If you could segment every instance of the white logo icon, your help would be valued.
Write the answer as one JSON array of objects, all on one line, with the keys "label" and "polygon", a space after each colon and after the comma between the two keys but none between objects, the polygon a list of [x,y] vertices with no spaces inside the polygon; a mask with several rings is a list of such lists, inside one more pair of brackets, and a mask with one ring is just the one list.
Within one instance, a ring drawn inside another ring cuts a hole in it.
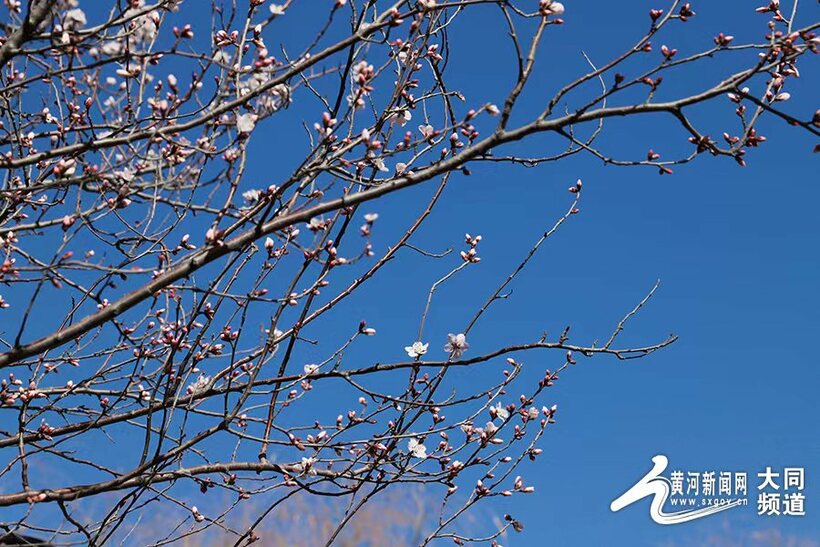
[{"label": "white logo icon", "polygon": [[705,517],[743,504],[743,500],[737,499],[718,504],[707,505],[697,508],[668,513],[664,511],[664,506],[669,498],[673,491],[671,481],[662,475],[668,464],[668,458],[663,455],[656,455],[653,459],[653,468],[633,486],[612,502],[610,506],[612,511],[616,512],[646,497],[651,496],[650,516],[654,522],[663,525],[679,524]]}]

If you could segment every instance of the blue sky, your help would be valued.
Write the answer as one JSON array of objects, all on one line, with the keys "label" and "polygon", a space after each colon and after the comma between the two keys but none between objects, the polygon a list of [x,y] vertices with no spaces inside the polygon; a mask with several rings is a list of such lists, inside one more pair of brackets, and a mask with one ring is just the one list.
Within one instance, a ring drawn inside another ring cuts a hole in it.
[{"label": "blue sky", "polygon": [[[579,360],[544,397],[559,406],[558,421],[543,441],[544,454],[521,470],[537,493],[500,502],[486,513],[512,513],[526,524],[524,532],[504,540],[504,545],[688,545],[717,534],[745,543],[755,530],[803,539],[820,537],[820,429],[816,421],[820,359],[813,348],[820,325],[818,185],[810,138],[778,120],[765,117],[758,128],[769,140],[749,155],[745,170],[728,159],[701,158],[661,178],[654,169],[611,167],[586,154],[531,169],[493,164],[473,165],[471,177],[454,176],[439,205],[412,243],[431,250],[460,246],[464,233],[482,234],[481,262],[437,293],[426,330],[433,346],[443,344],[446,333],[459,331],[537,239],[571,204],[566,188],[579,178],[585,183],[581,208],[544,247],[512,287],[513,294],[490,311],[470,336],[474,352],[537,339],[545,329],[554,337],[569,324],[573,343],[584,344],[607,338],[618,321],[661,279],[661,288],[619,339],[628,346],[657,342],[672,332],[681,337],[674,345],[647,358],[625,362],[600,357]],[[665,528],[650,521],[647,499],[614,514],[608,504],[648,471],[654,454],[668,455],[672,469],[747,471],[754,489],[754,474],[766,467],[803,466],[806,470],[806,517],[757,517],[753,504],[692,523]],[[566,25],[550,28],[539,52],[538,69],[512,122],[523,120],[568,80],[588,70],[580,51],[600,65],[637,39],[646,28],[651,2],[623,2],[622,9],[599,1],[567,0]],[[413,341],[429,286],[454,265],[404,254],[358,295],[330,314],[322,327],[343,338],[364,317],[380,332],[351,358],[383,362],[403,358],[403,347]],[[478,8],[451,28],[450,85],[463,91],[469,106],[502,101],[514,81],[509,48],[497,10]],[[297,97],[291,109],[261,124],[253,139],[246,179],[250,188],[273,183],[309,145],[293,121],[317,119],[318,104]],[[735,35],[737,41],[760,40],[766,18],[752,12],[759,2],[695,2],[696,17],[658,41],[690,53],[709,46],[717,31]],[[598,142],[601,150],[641,159],[650,146],[668,157],[692,149],[677,126],[661,116],[608,121]],[[377,252],[386,248],[430,198],[433,182],[363,207],[381,214],[374,240]],[[719,59],[665,81],[658,96],[662,100],[718,82],[731,67]],[[272,26],[267,45],[275,51],[279,42],[303,44],[316,24],[306,1]],[[730,102],[722,99],[692,112],[692,119],[707,134],[735,128]],[[807,119],[815,109],[812,92],[820,82],[806,58],[799,87],[792,85],[788,111]],[[562,355],[528,355],[524,381],[536,382],[545,369],[561,365]],[[557,140],[542,136],[514,146],[522,155],[555,152]],[[490,372],[455,373],[463,389],[479,388]],[[818,20],[817,3],[803,2],[800,25]],[[204,31],[210,14],[186,12]],[[328,347],[305,350],[305,359],[324,357]]]},{"label": "blue sky", "polygon": [[[573,342],[584,343],[607,336],[619,319],[641,299],[659,277],[662,288],[620,338],[626,344],[656,342],[672,332],[681,337],[673,346],[646,359],[624,363],[604,358],[580,360],[546,397],[559,405],[559,422],[545,438],[543,456],[522,470],[538,492],[483,511],[512,513],[526,524],[524,533],[505,539],[508,545],[687,545],[717,534],[744,544],[755,530],[797,538],[820,537],[819,500],[820,429],[816,426],[818,359],[811,346],[820,328],[817,241],[820,219],[815,210],[820,193],[812,170],[811,139],[771,117],[759,125],[768,142],[748,155],[749,167],[741,169],[730,160],[704,157],[661,178],[653,169],[607,167],[585,155],[532,169],[476,164],[471,177],[454,177],[440,204],[413,243],[434,250],[459,245],[464,232],[482,233],[481,263],[437,294],[427,329],[433,342],[467,323],[476,308],[571,202],[566,187],[580,177],[584,182],[583,210],[561,229],[514,284],[512,298],[497,305],[476,328],[471,339],[475,351],[538,338],[543,329],[555,335],[570,324]],[[650,522],[647,499],[615,514],[608,504],[648,471],[655,454],[667,454],[672,469],[748,471],[754,489],[754,474],[766,467],[805,466],[807,518],[758,517],[752,505],[688,524],[665,528]],[[564,26],[551,28],[539,51],[539,65],[514,121],[540,109],[549,93],[586,70],[582,50],[598,65],[634,41],[646,27],[650,2],[630,2],[621,11],[597,1],[568,1]],[[366,317],[380,331],[364,352],[351,354],[366,359],[397,359],[414,336],[428,287],[452,266],[405,255],[330,318],[347,332],[352,318]],[[514,75],[497,10],[479,8],[452,27],[449,75],[473,106],[486,101],[502,102]],[[697,17],[658,40],[686,53],[708,47],[717,31],[735,35],[738,42],[761,39],[766,17],[752,13],[757,2],[695,3]],[[598,144],[603,150],[639,159],[650,146],[668,157],[691,149],[676,125],[661,116],[609,121]],[[384,249],[434,190],[430,183],[365,208],[381,213],[375,245]],[[732,67],[719,59],[667,81],[658,94],[662,100],[718,82]],[[287,125],[271,119],[254,139],[259,155],[274,144],[282,160],[305,149],[305,143],[278,132]],[[704,132],[716,135],[735,126],[730,103],[721,99],[690,114]],[[801,85],[793,88],[787,110],[806,118],[815,110],[810,90],[818,85],[817,74],[805,63]],[[311,19],[296,4],[291,25],[274,26],[282,41],[306,39],[302,29]],[[514,148],[517,152],[535,154],[554,149],[555,139],[537,137]],[[561,362],[561,356],[532,356],[531,380]],[[251,161],[247,177],[267,180],[272,165]],[[803,5],[802,24],[818,19],[818,7],[807,2]],[[460,375],[464,388],[479,387],[483,372]],[[312,107],[296,101],[286,116],[296,120]]]},{"label": "blue sky", "polygon": [[[478,165],[470,178],[456,178],[416,243],[439,248],[447,241],[457,244],[464,231],[483,234],[481,265],[438,294],[428,331],[445,333],[470,319],[476,301],[483,300],[542,232],[569,204],[566,188],[579,176],[584,182],[582,213],[567,223],[515,283],[513,296],[490,313],[472,336],[476,348],[535,338],[544,329],[554,334],[572,324],[572,341],[587,342],[607,336],[620,317],[640,300],[659,277],[663,286],[621,339],[632,344],[659,340],[672,331],[681,337],[675,345],[644,360],[623,363],[603,358],[584,360],[567,372],[548,396],[559,405],[559,421],[544,442],[545,454],[523,470],[538,492],[530,498],[513,498],[504,508],[526,522],[525,532],[504,542],[510,545],[684,545],[703,542],[714,535],[747,545],[754,531],[803,539],[820,537],[817,509],[820,444],[816,399],[820,362],[811,347],[820,328],[817,241],[820,218],[815,211],[819,196],[809,138],[769,117],[759,127],[769,140],[750,154],[748,168],[708,157],[677,169],[673,177],[659,177],[654,170],[612,168],[587,155],[533,169]],[[748,471],[753,489],[756,473],[766,467],[805,466],[807,517],[757,517],[752,493],[749,506],[687,524],[664,528],[649,520],[648,499],[613,514],[608,504],[648,471],[654,454],[668,455],[671,469]],[[598,2],[567,1],[566,25],[551,29],[541,49],[540,68],[524,96],[524,111],[535,108],[568,77],[586,70],[580,50],[601,64],[644,31],[649,2],[626,2],[622,12]],[[478,10],[453,29],[450,73],[471,101],[501,100],[513,78],[496,12]],[[390,269],[369,288],[371,299],[389,299],[390,307],[360,303],[379,330],[384,354],[400,354],[400,332],[413,333],[427,286],[446,270],[420,264]],[[738,41],[759,39],[766,20],[752,12],[757,2],[695,3],[697,17],[654,44],[667,43],[685,53],[707,46],[718,31],[734,34]],[[609,123],[599,142],[602,149],[640,156],[651,146],[662,153],[689,149],[684,136],[665,118],[649,117]],[[719,81],[728,66],[717,61],[671,81],[662,93],[672,96]],[[787,110],[809,118],[815,107],[810,89],[817,89],[817,74],[807,62]],[[719,135],[733,121],[727,100],[692,113],[704,132]],[[385,216],[421,202],[433,189],[426,186],[389,199],[377,209]],[[548,139],[538,138],[517,148],[534,154],[547,149]],[[803,4],[802,24],[818,19],[817,5]],[[560,360],[530,357],[536,362],[533,378]]]},{"label": "blue sky", "polygon": [[[751,532],[763,530],[803,539],[820,537],[820,520],[810,515],[817,510],[820,439],[816,418],[817,357],[810,348],[820,327],[817,240],[820,219],[814,207],[819,194],[811,151],[812,141],[770,118],[759,126],[770,139],[750,156],[748,168],[704,157],[664,178],[651,170],[610,168],[587,156],[533,170],[474,169],[475,175],[451,190],[436,219],[441,230],[459,231],[464,224],[478,224],[485,238],[481,276],[497,277],[509,267],[499,266],[525,251],[529,243],[566,204],[565,188],[576,176],[584,179],[583,213],[566,225],[516,284],[514,298],[483,325],[494,337],[519,337],[544,328],[554,332],[571,323],[574,341],[599,338],[661,278],[662,286],[651,303],[630,326],[623,339],[636,343],[659,339],[672,331],[681,337],[675,345],[644,360],[623,363],[599,358],[582,362],[567,373],[551,395],[559,405],[559,423],[546,439],[544,455],[527,473],[538,491],[525,507],[510,503],[529,527],[509,545],[593,545],[608,544],[645,545],[700,543],[714,533],[748,545]],[[650,522],[647,499],[617,513],[610,512],[608,503],[648,471],[654,454],[667,454],[671,467],[687,470],[748,470],[750,476],[766,467],[805,466],[807,517],[758,517],[752,505],[680,526],[663,527]],[[557,49],[560,66],[541,71],[531,87],[553,89],[564,73],[583,69],[579,51],[583,49],[599,64],[638,34],[647,2],[626,3],[623,15],[599,2],[567,2],[567,24],[550,35],[541,50]],[[690,52],[718,31],[755,40],[762,23],[751,10],[755,2],[695,3],[698,16],[684,29],[692,34],[668,44]],[[640,151],[638,141],[666,151],[682,140],[668,120],[649,118],[608,125],[599,143],[603,149]],[[815,107],[810,91],[818,82],[808,63],[788,111],[808,117]],[[721,65],[709,65],[703,72],[670,82],[667,94],[719,81]],[[484,66],[501,62],[501,51],[488,39],[475,42],[474,58]],[[700,122],[722,119],[730,109],[721,101],[696,113]],[[494,78],[478,76],[473,82],[489,93],[506,91]],[[452,66],[467,77],[483,70],[470,61]],[[818,6],[804,3],[803,23],[817,20]],[[458,205],[460,192],[470,195],[467,208]],[[466,297],[455,294],[454,310]],[[720,134],[721,125],[703,131]],[[526,97],[536,103],[537,92]]]}]

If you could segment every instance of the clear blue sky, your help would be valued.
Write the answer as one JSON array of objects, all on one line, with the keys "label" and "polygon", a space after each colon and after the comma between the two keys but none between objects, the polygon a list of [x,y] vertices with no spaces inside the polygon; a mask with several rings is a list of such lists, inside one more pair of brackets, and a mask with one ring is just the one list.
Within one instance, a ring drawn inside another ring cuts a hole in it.
[{"label": "clear blue sky", "polygon": [[[565,186],[577,176],[585,181],[582,214],[563,229],[516,284],[513,299],[498,308],[483,326],[487,337],[521,339],[545,328],[554,333],[571,323],[574,341],[597,339],[661,277],[662,288],[623,338],[636,344],[675,332],[681,339],[671,347],[644,360],[622,363],[604,359],[585,360],[563,377],[552,395],[559,406],[559,425],[546,438],[545,455],[526,472],[537,487],[537,496],[522,511],[520,498],[509,504],[529,527],[509,545],[686,545],[702,543],[713,534],[749,545],[752,531],[776,532],[804,540],[820,538],[820,431],[816,419],[820,359],[812,348],[820,330],[818,176],[809,138],[770,118],[759,126],[769,141],[750,156],[748,168],[706,157],[663,178],[651,170],[608,168],[589,156],[533,170],[474,169],[475,175],[452,188],[428,232],[458,233],[466,226],[485,234],[482,269],[474,278],[478,286],[501,276],[566,202]],[[647,499],[615,514],[608,503],[650,469],[650,457],[666,453],[673,468],[761,471],[763,467],[806,466],[806,518],[758,517],[754,507],[741,508],[689,524],[666,528],[649,521]],[[560,74],[584,69],[579,51],[583,49],[600,65],[643,30],[645,8],[662,6],[645,2],[627,2],[621,15],[608,3],[567,1],[566,25],[551,32],[542,49],[542,69],[532,88],[552,90],[564,80]],[[695,2],[697,17],[688,24],[689,38],[655,40],[691,53],[721,30],[740,39],[758,39],[763,21],[750,10],[760,2]],[[670,150],[680,138],[675,126],[658,117],[608,125],[599,144],[610,151]],[[486,67],[505,62],[503,42],[488,38],[473,41],[472,61],[452,65],[477,93],[504,93],[510,80],[486,74]],[[818,105],[816,60],[809,59],[789,110],[807,119]],[[719,81],[724,73],[716,63],[686,81],[670,80],[666,94]],[[719,135],[725,126],[708,123],[730,109],[721,101],[697,114],[705,132]],[[802,24],[816,21],[820,12],[816,3],[803,2]],[[465,305],[467,290],[447,293],[454,314]],[[487,16],[466,32],[485,35],[484,27],[499,27]],[[535,103],[537,92],[526,97]]]},{"label": "clear blue sky", "polygon": [[[439,207],[414,243],[435,249],[458,244],[465,231],[484,234],[481,264],[438,293],[427,329],[433,342],[467,323],[474,310],[569,203],[566,187],[579,177],[584,180],[583,210],[552,239],[513,286],[514,295],[493,310],[471,336],[475,351],[537,338],[544,328],[555,335],[566,325],[572,325],[572,340],[583,344],[608,335],[617,322],[661,278],[662,288],[621,339],[632,344],[656,341],[673,332],[681,337],[675,345],[646,359],[624,363],[602,357],[578,362],[546,397],[559,405],[559,421],[545,439],[543,457],[523,469],[538,493],[497,506],[524,520],[525,533],[506,539],[505,545],[685,545],[702,542],[714,533],[747,545],[754,530],[805,539],[820,537],[820,432],[816,420],[820,360],[813,347],[820,326],[818,182],[811,138],[769,117],[759,125],[768,142],[748,155],[749,166],[742,170],[730,160],[704,157],[664,178],[651,169],[606,167],[588,155],[534,169],[481,165],[473,167],[473,177],[455,177]],[[615,514],[608,504],[650,469],[652,455],[667,454],[672,468],[758,472],[766,466],[806,466],[806,518],[759,518],[751,505],[689,524],[663,528],[649,520],[647,499]],[[539,69],[523,98],[522,119],[570,77],[586,71],[581,50],[599,65],[631,43],[646,29],[649,2],[623,2],[621,12],[610,3],[567,0],[566,25],[550,29],[540,51]],[[400,359],[403,345],[412,341],[427,289],[449,267],[406,256],[336,315],[348,330],[351,317],[366,317],[380,331],[361,358]],[[497,10],[478,9],[452,28],[451,85],[464,91],[470,106],[504,99],[514,74]],[[717,31],[735,35],[737,42],[760,41],[766,18],[751,11],[761,2],[695,2],[696,18],[659,40],[687,54],[709,46]],[[601,149],[639,159],[650,146],[668,156],[691,148],[676,125],[659,116],[609,122],[599,142]],[[425,185],[366,208],[382,214],[375,244],[387,245],[433,190]],[[727,65],[718,60],[663,84],[660,99],[714,84],[726,75]],[[787,110],[808,119],[814,110],[818,82],[815,59],[805,59],[801,87],[793,87]],[[734,126],[729,101],[692,112],[704,132],[716,135]],[[255,137],[260,150],[274,146],[283,158],[305,149],[299,138],[283,138],[274,119],[267,125],[270,139]],[[554,149],[555,140],[537,138],[515,149],[532,155]],[[532,357],[531,380],[561,361],[559,356]],[[282,42],[298,38],[303,15],[296,9],[290,25],[280,25]],[[817,20],[817,3],[803,2],[800,25]],[[249,176],[268,181],[265,162],[250,163]],[[308,110],[297,102],[287,116],[299,116]],[[462,375],[465,389],[482,374]]]},{"label": "clear blue sky", "polygon": [[[476,166],[473,177],[456,179],[417,242],[438,248],[446,241],[456,245],[464,231],[483,234],[482,263],[457,284],[440,292],[428,331],[445,333],[466,322],[473,308],[568,204],[567,186],[579,176],[586,184],[582,212],[561,230],[514,285],[514,297],[498,306],[473,335],[476,349],[535,338],[543,328],[554,334],[572,324],[572,339],[580,343],[606,336],[620,317],[661,277],[663,287],[622,338],[633,344],[657,340],[674,331],[681,339],[673,346],[646,359],[627,363],[604,359],[584,360],[566,374],[549,396],[560,405],[558,425],[546,436],[544,456],[524,470],[538,491],[532,498],[513,498],[505,509],[525,521],[525,532],[504,542],[510,545],[690,545],[715,535],[748,545],[755,530],[804,539],[820,537],[820,432],[816,420],[820,360],[812,348],[820,328],[817,242],[820,220],[815,208],[820,196],[810,148],[815,143],[777,120],[767,119],[759,127],[770,140],[750,155],[747,169],[708,157],[678,169],[673,177],[659,177],[654,170],[612,168],[586,155],[536,169]],[[648,471],[652,455],[667,454],[672,469],[758,471],[766,467],[805,466],[807,518],[758,517],[754,507],[740,508],[690,524],[662,528],[649,520],[647,499],[615,514],[608,503]],[[540,65],[524,104],[535,108],[567,77],[585,70],[581,49],[600,65],[636,38],[645,27],[649,2],[623,3],[623,13],[599,1],[568,1],[565,26],[551,29],[540,51]],[[450,74],[471,102],[502,99],[514,75],[496,10],[465,18],[453,28]],[[412,340],[426,287],[445,270],[434,265],[425,270],[394,266],[370,287],[370,302],[357,300],[360,309],[381,331],[374,343],[385,344],[382,355],[400,355],[401,340]],[[667,43],[685,53],[707,46],[718,31],[734,34],[737,41],[759,40],[766,18],[751,12],[758,2],[695,3],[696,18],[656,44]],[[609,123],[599,143],[604,150],[640,155],[651,146],[662,152],[688,150],[684,136],[666,119],[656,117]],[[800,88],[793,88],[789,111],[807,118],[814,110],[818,80],[813,59],[807,59]],[[718,82],[727,67],[718,61],[680,79],[670,79],[664,97]],[[731,120],[729,106],[723,100],[694,114],[703,131],[717,135],[730,125],[709,122]],[[387,219],[413,204],[406,196],[390,198],[378,211]],[[538,155],[552,140],[538,139],[517,149]],[[818,5],[804,2],[802,24],[817,20]],[[536,363],[532,379],[557,360],[532,358]],[[408,193],[420,205],[431,189],[422,187]]]},{"label": "clear blue sky", "polygon": [[[435,213],[413,242],[431,250],[460,245],[464,232],[483,234],[480,264],[437,294],[427,331],[433,347],[466,324],[478,306],[571,202],[566,188],[580,177],[584,182],[583,209],[550,240],[512,287],[513,295],[493,309],[472,333],[474,352],[536,339],[544,329],[556,336],[568,324],[573,342],[584,344],[607,337],[622,316],[642,298],[659,277],[663,284],[650,304],[631,324],[620,340],[634,345],[658,341],[673,332],[681,337],[676,344],[645,359],[623,363],[607,358],[580,359],[543,400],[559,404],[558,422],[545,437],[542,457],[522,470],[537,494],[497,503],[497,513],[510,512],[525,523],[524,533],[506,539],[503,545],[690,545],[719,533],[745,545],[754,530],[805,539],[820,537],[820,429],[816,422],[820,360],[814,347],[820,328],[818,179],[809,137],[770,117],[758,126],[769,141],[748,155],[749,167],[741,169],[730,160],[705,157],[662,178],[652,169],[606,167],[593,157],[582,155],[534,169],[475,164],[472,177],[454,177]],[[654,454],[667,454],[673,468],[757,472],[766,467],[805,466],[807,518],[758,517],[752,505],[689,524],[666,528],[649,521],[648,499],[613,514],[609,503],[647,472]],[[599,65],[635,41],[647,27],[647,9],[664,5],[645,2],[611,2],[567,0],[566,25],[550,28],[540,50],[538,70],[522,100],[521,120],[569,79],[587,70],[581,50]],[[345,333],[363,317],[380,331],[354,358],[381,362],[403,358],[402,347],[413,341],[428,287],[451,266],[408,254],[384,270],[361,295],[334,311],[325,327]],[[515,74],[498,10],[479,8],[452,27],[451,87],[463,90],[470,106],[503,101]],[[272,184],[308,146],[303,132],[292,123],[303,118],[311,124],[321,111],[316,102],[297,96],[292,109],[259,125],[246,178],[250,187]],[[717,31],[735,35],[737,42],[762,39],[766,17],[752,13],[761,1],[695,2],[696,17],[660,41],[688,53],[708,47]],[[609,121],[597,144],[604,150],[640,159],[651,146],[668,157],[691,148],[682,132],[662,117]],[[431,182],[363,208],[381,213],[375,240],[377,253],[391,243],[434,190]],[[311,18],[310,6],[331,0],[303,0],[265,36],[271,52],[280,44],[304,44],[320,20]],[[658,96],[663,99],[715,83],[725,75],[728,66],[719,60],[664,83]],[[808,119],[816,108],[816,59],[804,59],[801,86],[792,88],[788,111]],[[734,122],[728,101],[692,112],[702,131],[717,136]],[[532,366],[524,374],[532,382],[561,362],[561,355],[524,357]],[[538,154],[556,150],[556,140],[540,137],[515,147],[521,153]],[[817,2],[803,1],[799,26],[819,19]],[[205,32],[209,14],[185,7],[198,32]],[[460,375],[464,390],[480,387],[481,373]]]}]

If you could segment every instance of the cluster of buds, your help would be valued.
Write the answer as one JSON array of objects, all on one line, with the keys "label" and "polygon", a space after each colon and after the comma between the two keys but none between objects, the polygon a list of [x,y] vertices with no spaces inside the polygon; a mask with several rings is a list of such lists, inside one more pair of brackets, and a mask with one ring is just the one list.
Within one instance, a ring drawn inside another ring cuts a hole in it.
[{"label": "cluster of buds", "polygon": [[[348,263],[348,259],[344,257],[339,256],[337,247],[334,244],[334,240],[328,240],[325,244],[324,249],[328,256],[328,267],[334,267],[339,265],[343,265]],[[314,291],[314,294],[318,294],[318,289]]]},{"label": "cluster of buds", "polygon": [[739,93],[733,92],[727,93],[727,98],[731,101],[736,103],[740,103],[745,95],[749,93],[749,87],[745,87],[741,89],[740,88]]},{"label": "cluster of buds", "polygon": [[770,0],[769,5],[759,7],[754,10],[758,13],[768,13],[770,12],[774,14],[774,19],[782,21],[783,19],[782,15],[779,10],[780,4],[779,0]]},{"label": "cluster of buds", "polygon": [[550,407],[545,407],[547,406],[542,407],[541,411],[547,421],[541,424],[546,426],[546,423],[554,423],[554,417],[557,411],[557,405],[554,404]]},{"label": "cluster of buds", "polygon": [[479,479],[476,484],[475,491],[476,496],[479,497],[487,496],[491,493],[490,489],[486,487],[481,479]]},{"label": "cluster of buds", "polygon": [[[9,380],[3,379],[0,382],[0,397],[5,405],[10,406],[14,405],[17,399],[24,391],[22,380],[15,378],[14,373],[9,373]],[[17,387],[17,391],[13,391],[11,390]]]},{"label": "cluster of buds", "polygon": [[200,347],[208,354],[217,356],[222,355],[224,349],[224,345],[220,343],[209,343],[202,341],[204,342],[200,342]]},{"label": "cluster of buds", "polygon": [[55,430],[55,428],[51,426],[43,419],[37,431],[39,436],[44,439],[49,440],[53,440],[51,436]]},{"label": "cluster of buds", "polygon": [[545,370],[544,376],[539,382],[539,387],[542,388],[548,387],[552,387],[558,378],[558,374],[554,372],[549,369]]},{"label": "cluster of buds", "polygon": [[284,255],[288,253],[287,247],[286,243],[279,247],[276,247],[275,241],[270,237],[266,237],[264,243],[264,247],[267,253],[268,259],[275,258],[279,258]]},{"label": "cluster of buds", "polygon": [[703,135],[698,137],[692,136],[687,140],[691,143],[696,145],[697,149],[697,153],[701,153],[705,151],[709,151],[714,154],[718,153],[717,152],[717,148],[713,140],[707,135]]},{"label": "cluster of buds", "polygon": [[161,335],[151,339],[149,343],[153,346],[162,345],[174,349],[189,349],[193,346],[186,340],[189,331],[186,325],[173,322],[164,324],[161,329]]},{"label": "cluster of buds", "polygon": [[317,425],[321,429],[315,436],[312,434],[308,434],[306,437],[306,441],[311,444],[319,444],[323,443],[327,441],[329,437],[328,433],[323,429],[322,429]]},{"label": "cluster of buds", "polygon": [[194,35],[192,28],[190,24],[186,24],[181,28],[176,27],[176,26],[172,29],[174,36],[180,39],[193,39]]},{"label": "cluster of buds", "polygon": [[686,22],[690,18],[695,16],[695,12],[692,9],[691,3],[686,2],[682,5],[678,13],[678,17],[682,22]]},{"label": "cluster of buds", "polygon": [[443,57],[439,52],[439,48],[440,48],[439,44],[431,44],[428,48],[424,56],[430,59],[434,62],[442,61]]},{"label": "cluster of buds", "polygon": [[656,91],[656,90],[662,82],[663,79],[661,75],[654,79],[648,76],[641,78],[640,82],[648,86],[649,86],[652,92]]},{"label": "cluster of buds", "polygon": [[727,47],[734,37],[730,35],[726,35],[722,32],[714,37],[714,43],[719,47]]},{"label": "cluster of buds", "polygon": [[514,491],[522,493],[533,493],[536,489],[532,486],[525,486],[523,480],[521,476],[517,476],[514,481]]},{"label": "cluster of buds", "polygon": [[374,89],[370,82],[375,73],[374,66],[363,60],[352,67],[351,73],[353,80],[359,87],[348,97],[348,103],[358,109],[365,107],[364,97],[370,94]]},{"label": "cluster of buds", "polygon": [[121,194],[118,194],[117,197],[111,197],[106,200],[107,205],[112,209],[123,209],[131,205],[132,201],[128,198]]},{"label": "cluster of buds", "polygon": [[170,251],[172,254],[176,254],[182,250],[192,250],[196,249],[196,246],[190,243],[190,234],[185,233],[182,237],[177,247]]},{"label": "cluster of buds", "polygon": [[766,92],[766,99],[770,102],[780,102],[789,100],[791,97],[790,93],[786,92],[782,92],[778,93],[771,89]]},{"label": "cluster of buds", "polygon": [[478,235],[474,237],[467,233],[465,236],[465,242],[470,248],[466,251],[461,251],[460,255],[463,261],[471,263],[478,263],[481,259],[477,255],[477,245],[482,241],[482,236]]},{"label": "cluster of buds", "polygon": [[665,45],[661,45],[661,52],[664,57],[666,61],[669,61],[677,54],[678,50],[673,48],[669,48],[669,47]]},{"label": "cluster of buds", "polygon": [[240,331],[233,331],[229,325],[225,325],[219,335],[221,340],[229,342],[233,342],[239,337]]},{"label": "cluster of buds", "polygon": [[337,122],[337,118],[332,118],[330,113],[324,112],[322,116],[321,124],[319,123],[314,123],[314,128],[321,136],[326,137],[330,136]]},{"label": "cluster of buds", "polygon": [[72,158],[63,158],[56,163],[53,169],[54,175],[58,178],[66,178],[70,177],[74,175],[76,171],[76,161]]},{"label": "cluster of buds", "polygon": [[[457,132],[452,133],[450,139],[452,148],[457,149],[462,148],[464,145],[459,139],[458,133],[467,138],[470,143],[473,143],[479,135],[479,133],[473,124],[469,123],[465,123]],[[468,120],[475,116],[475,110],[470,110],[468,113]]]},{"label": "cluster of buds", "polygon": [[230,34],[224,30],[218,30],[214,37],[214,43],[219,47],[223,47],[234,44],[234,45],[238,43],[239,35],[238,31],[234,30]]},{"label": "cluster of buds", "polygon": [[[28,402],[38,398],[42,398],[47,396],[39,390],[34,382],[30,382],[26,388],[22,387],[22,384],[18,389],[17,398],[24,402]],[[13,375],[11,373],[8,378],[13,379]],[[12,384],[19,385],[16,380]]]},{"label": "cluster of buds", "polygon": [[361,131],[361,141],[365,146],[368,152],[382,149],[383,145],[383,142],[373,137],[369,129],[366,128]]},{"label": "cluster of buds", "polygon": [[149,390],[147,390],[143,384],[139,384],[135,387],[140,399],[144,401],[148,401],[151,400],[151,394]]},{"label": "cluster of buds", "polygon": [[9,258],[4,260],[0,267],[0,280],[2,280],[7,276],[11,277],[15,277],[19,276],[19,270],[15,269],[16,258]]}]

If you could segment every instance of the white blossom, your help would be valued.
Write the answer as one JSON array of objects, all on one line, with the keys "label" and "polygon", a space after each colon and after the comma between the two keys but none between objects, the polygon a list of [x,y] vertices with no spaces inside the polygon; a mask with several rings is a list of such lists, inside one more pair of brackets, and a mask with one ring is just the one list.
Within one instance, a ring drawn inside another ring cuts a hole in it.
[{"label": "white blossom", "polygon": [[414,457],[421,459],[426,459],[427,457],[426,447],[415,438],[411,438],[408,442],[408,448]]},{"label": "white blossom", "polygon": [[244,134],[249,134],[255,127],[256,120],[256,116],[250,113],[246,113],[241,115],[236,118],[236,127],[238,132]]},{"label": "white blossom", "polygon": [[404,348],[410,358],[416,359],[426,354],[428,349],[429,343],[425,344],[420,341],[415,341],[411,346],[407,346]]},{"label": "white blossom", "polygon": [[283,5],[279,4],[271,4],[269,7],[271,14],[277,16],[284,15],[285,11],[285,7]]},{"label": "white blossom", "polygon": [[371,163],[381,172],[385,172],[389,171],[385,163],[381,157],[375,157],[371,158]]},{"label": "white blossom", "polygon": [[509,419],[509,413],[507,409],[502,405],[500,401],[495,405],[494,409],[495,415],[503,420]]},{"label": "white blossom", "polygon": [[253,189],[243,192],[242,196],[247,202],[252,203],[259,201],[261,193],[258,189]]},{"label": "white blossom", "polygon": [[460,358],[467,349],[469,349],[469,345],[466,340],[466,336],[462,333],[456,334],[449,333],[448,336],[448,340],[444,347],[445,351],[451,354],[451,358]]},{"label": "white blossom", "polygon": [[196,381],[192,383],[188,386],[186,390],[189,395],[194,395],[200,393],[206,389],[210,382],[211,378],[208,376],[200,374]]},{"label": "white blossom", "polygon": [[310,219],[310,220],[307,226],[312,231],[318,231],[324,229],[324,221],[318,217],[314,217]]},{"label": "white blossom", "polygon": [[302,474],[306,473],[309,475],[314,476],[317,474],[313,466],[316,461],[313,457],[309,458],[303,457],[300,463],[295,466]]},{"label": "white blossom", "polygon": [[78,8],[74,8],[66,12],[63,18],[63,22],[66,29],[75,29],[84,27],[87,22],[86,16],[83,10]]},{"label": "white blossom", "polygon": [[425,139],[429,138],[433,135],[434,131],[434,129],[432,125],[427,124],[425,125],[421,125],[418,127],[419,131]]},{"label": "white blossom", "polygon": [[388,121],[393,124],[397,124],[402,127],[403,127],[412,119],[412,115],[410,111],[404,108],[403,110],[396,112],[391,113],[388,117]]}]

